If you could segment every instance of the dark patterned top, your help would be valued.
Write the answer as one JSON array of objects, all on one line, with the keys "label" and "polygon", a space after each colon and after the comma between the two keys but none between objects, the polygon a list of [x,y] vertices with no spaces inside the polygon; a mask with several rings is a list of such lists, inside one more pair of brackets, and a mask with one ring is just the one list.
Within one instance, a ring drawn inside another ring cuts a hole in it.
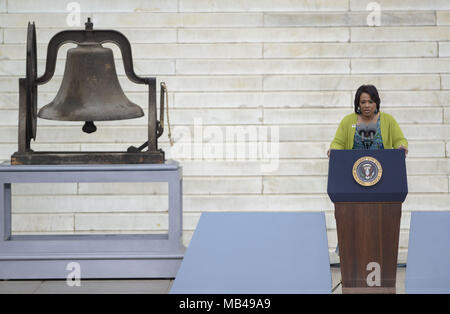
[{"label": "dark patterned top", "polygon": [[[380,117],[378,117],[377,124],[377,129],[372,145],[368,148],[371,150],[384,149],[381,133],[380,126]],[[356,132],[355,132],[353,149],[366,149],[363,144],[361,136]]]}]

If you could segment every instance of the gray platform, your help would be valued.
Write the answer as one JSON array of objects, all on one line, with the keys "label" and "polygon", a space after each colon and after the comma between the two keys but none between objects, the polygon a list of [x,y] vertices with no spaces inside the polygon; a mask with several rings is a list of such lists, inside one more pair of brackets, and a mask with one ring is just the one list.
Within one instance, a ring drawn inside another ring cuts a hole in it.
[{"label": "gray platform", "polygon": [[450,293],[450,212],[412,212],[411,219],[410,234],[406,275],[406,293]]},{"label": "gray platform", "polygon": [[[81,268],[81,278],[174,278],[183,258],[185,248],[182,244],[182,170],[177,162],[169,161],[163,164],[115,165],[88,165],[22,166],[0,165],[0,279],[65,279],[71,271],[65,270],[69,262],[78,262]],[[168,234],[121,235],[70,235],[60,236],[56,235],[42,236],[27,235],[15,236],[11,235],[11,183],[39,183],[42,182],[136,182],[169,182],[169,225]]]},{"label": "gray platform", "polygon": [[212,294],[216,293],[239,294],[261,293],[266,294],[295,293],[331,293],[331,276],[326,231],[325,216],[323,212],[281,213],[203,213],[197,227],[170,293],[181,294]]}]

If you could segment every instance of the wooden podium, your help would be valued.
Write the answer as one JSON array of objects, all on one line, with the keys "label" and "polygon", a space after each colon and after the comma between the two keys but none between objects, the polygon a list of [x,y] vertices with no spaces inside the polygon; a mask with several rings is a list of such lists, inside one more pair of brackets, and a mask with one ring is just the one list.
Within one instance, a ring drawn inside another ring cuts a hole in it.
[{"label": "wooden podium", "polygon": [[407,195],[407,185],[405,159],[404,150],[333,150],[330,155],[328,183],[328,193],[335,206],[335,215],[337,227],[343,293],[395,293],[397,261],[401,211],[401,206]]}]

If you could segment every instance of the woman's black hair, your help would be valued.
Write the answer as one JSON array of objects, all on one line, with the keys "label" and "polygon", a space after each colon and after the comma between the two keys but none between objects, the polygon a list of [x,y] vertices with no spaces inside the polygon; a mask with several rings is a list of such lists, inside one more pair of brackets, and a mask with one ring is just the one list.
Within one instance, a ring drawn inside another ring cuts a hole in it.
[{"label": "woman's black hair", "polygon": [[375,102],[377,107],[376,112],[376,113],[379,112],[380,106],[380,98],[377,90],[375,86],[371,85],[363,85],[358,88],[358,89],[355,95],[354,104],[354,109],[355,113],[360,114],[361,112],[359,108],[360,98],[360,97],[362,93],[366,93],[370,95],[371,100]]}]

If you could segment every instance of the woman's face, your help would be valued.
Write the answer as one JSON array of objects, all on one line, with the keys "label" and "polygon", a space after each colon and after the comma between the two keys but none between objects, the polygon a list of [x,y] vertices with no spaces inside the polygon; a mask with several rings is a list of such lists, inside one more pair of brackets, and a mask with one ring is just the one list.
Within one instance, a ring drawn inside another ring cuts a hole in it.
[{"label": "woman's face", "polygon": [[372,118],[374,115],[376,110],[377,104],[373,101],[368,93],[362,92],[360,98],[360,103],[359,103],[361,114],[362,115],[367,118]]}]

